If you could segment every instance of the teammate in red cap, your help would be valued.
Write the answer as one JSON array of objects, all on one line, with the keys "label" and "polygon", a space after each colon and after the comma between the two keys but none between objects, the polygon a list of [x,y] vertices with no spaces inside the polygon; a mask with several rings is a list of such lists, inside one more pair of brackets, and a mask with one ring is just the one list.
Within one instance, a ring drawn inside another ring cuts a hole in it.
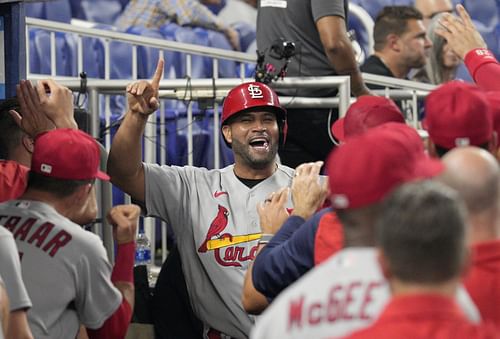
[{"label": "teammate in red cap", "polygon": [[36,136],[27,189],[19,199],[0,204],[0,223],[13,234],[19,251],[24,282],[33,304],[28,316],[29,324],[35,338],[75,338],[81,325],[86,326],[90,339],[124,338],[130,321],[134,302],[133,267],[135,248],[135,236],[140,209],[133,205],[118,206],[110,210],[108,218],[115,228],[114,235],[117,246],[116,262],[113,268],[108,260],[106,252],[99,237],[82,229],[80,225],[86,224],[96,219],[97,209],[94,185],[96,179],[109,180],[107,175],[99,170],[100,149],[95,140],[84,132],[72,129],[58,129],[42,133]]},{"label": "teammate in red cap", "polygon": [[[313,267],[321,263],[333,254],[342,249],[344,244],[342,226],[336,214],[332,208],[326,208],[316,213],[317,205],[310,205],[309,215],[315,214],[309,219],[303,216],[309,216],[303,212],[290,217],[286,221],[269,244],[260,250],[251,270],[247,271],[242,298],[243,305],[249,313],[260,313],[284,289],[293,283]],[[343,142],[364,133],[371,128],[389,122],[395,122],[404,123],[403,115],[393,101],[384,97],[366,96],[361,96],[348,109],[345,117],[335,122],[332,128],[332,132],[337,139]],[[274,210],[278,207],[265,205],[259,213],[266,221],[260,224],[270,224],[274,222],[271,217],[275,215]],[[314,182],[306,190],[293,196],[306,196],[311,193]],[[263,301],[256,292],[255,288],[268,299]],[[301,202],[294,198],[294,208],[297,209]]]},{"label": "teammate in red cap", "polygon": [[[389,297],[389,289],[377,264],[374,231],[374,223],[381,209],[381,202],[389,193],[403,183],[432,177],[441,173],[443,167],[439,160],[427,156],[420,138],[414,129],[401,123],[386,123],[350,140],[331,153],[327,163],[330,192],[330,200],[344,228],[344,236],[345,248],[340,251],[315,268],[279,295],[259,319],[253,332],[251,338],[312,338],[341,337],[374,321]],[[477,311],[469,297],[464,303],[466,311],[477,315]]]},{"label": "teammate in red cap", "polygon": [[429,134],[429,153],[434,156],[442,156],[448,151],[456,147],[471,146],[478,146],[495,154],[498,144],[497,139],[493,131],[493,115],[485,93],[476,86],[459,81],[451,81],[433,90],[427,97],[425,103],[425,116],[423,124]]},{"label": "teammate in red cap", "polygon": [[426,339],[430,338],[451,339],[500,338],[500,333],[493,325],[474,325],[460,311],[453,297],[457,291],[461,276],[466,269],[468,256],[467,247],[465,208],[454,191],[436,182],[428,181],[405,185],[390,196],[385,203],[375,226],[377,242],[379,249],[379,265],[391,288],[392,298],[373,325],[348,337],[350,339],[372,339],[399,338]]},{"label": "teammate in red cap", "polygon": [[[236,163],[225,168],[210,170],[188,166],[181,167],[142,163],[141,138],[149,116],[159,107],[158,94],[159,83],[162,77],[163,60],[160,60],[155,74],[151,82],[143,81],[134,82],[127,87],[128,110],[122,123],[113,140],[108,162],[108,169],[112,182],[131,195],[133,199],[144,203],[148,214],[161,217],[174,228],[190,301],[196,316],[202,321],[204,330],[211,338],[225,335],[236,338],[247,337],[254,320],[244,311],[240,301],[244,274],[256,253],[261,233],[256,206],[270,194],[291,183],[294,170],[276,163],[276,154],[281,141],[286,135],[286,113],[279,103],[277,95],[265,84],[253,82],[241,84],[230,91],[224,101],[221,121],[224,140],[231,147]],[[204,333],[196,333],[201,338]]]}]

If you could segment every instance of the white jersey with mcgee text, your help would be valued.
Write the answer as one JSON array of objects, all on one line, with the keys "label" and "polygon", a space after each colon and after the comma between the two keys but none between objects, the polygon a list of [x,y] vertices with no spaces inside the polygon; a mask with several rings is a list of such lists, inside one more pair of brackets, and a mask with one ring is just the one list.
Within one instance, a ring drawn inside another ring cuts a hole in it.
[{"label": "white jersey with mcgee text", "polygon": [[234,174],[234,165],[218,170],[210,170],[194,167],[160,166],[152,164],[144,164],[146,183],[146,207],[149,214],[161,217],[174,228],[190,299],[195,313],[205,324],[235,338],[247,338],[254,321],[244,310],[240,301],[245,273],[256,253],[261,232],[257,210],[257,203],[263,202],[269,194],[291,184],[293,176],[293,169],[279,165],[274,174],[252,188],[248,188]]},{"label": "white jersey with mcgee text", "polygon": [[[256,325],[251,334],[251,339],[304,338],[341,338],[355,331],[366,327],[373,323],[391,298],[389,287],[382,274],[377,259],[377,249],[368,247],[352,247],[344,249],[310,271],[295,283],[281,293],[257,321]],[[465,290],[461,287],[457,295],[457,300],[460,306],[469,319],[479,323],[480,316],[476,307]]]}]

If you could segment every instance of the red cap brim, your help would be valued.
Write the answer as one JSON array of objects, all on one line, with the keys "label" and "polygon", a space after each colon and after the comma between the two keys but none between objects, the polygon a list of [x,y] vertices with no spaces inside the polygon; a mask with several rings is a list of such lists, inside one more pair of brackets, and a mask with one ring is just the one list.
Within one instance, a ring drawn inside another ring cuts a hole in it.
[{"label": "red cap brim", "polygon": [[96,175],[96,178],[101,179],[99,180],[109,181],[110,179],[109,175],[101,171],[98,171]]}]

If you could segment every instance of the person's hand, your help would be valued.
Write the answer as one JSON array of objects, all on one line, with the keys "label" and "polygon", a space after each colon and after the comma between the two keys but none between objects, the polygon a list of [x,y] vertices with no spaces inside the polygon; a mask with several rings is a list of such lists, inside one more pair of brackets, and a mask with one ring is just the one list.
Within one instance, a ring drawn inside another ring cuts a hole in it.
[{"label": "person's hand", "polygon": [[296,215],[306,219],[312,216],[323,204],[328,191],[328,183],[327,178],[321,179],[319,174],[324,161],[318,161],[313,163],[306,163],[299,165],[296,169],[291,188],[292,192],[292,200],[294,205],[294,209],[291,215]]},{"label": "person's hand", "polygon": [[135,241],[137,229],[138,221],[140,214],[140,207],[136,205],[130,204],[128,205],[118,205],[110,209],[107,215],[107,219],[109,223],[113,226],[113,236],[118,245],[123,244],[129,243]]},{"label": "person's hand", "polygon": [[40,101],[40,109],[49,119],[53,121],[57,128],[68,128],[77,129],[78,126],[74,118],[73,96],[72,91],[66,87],[56,83],[55,81],[51,79],[38,81],[36,88]]},{"label": "person's hand", "polygon": [[477,48],[488,48],[484,40],[474,25],[469,15],[462,5],[457,5],[456,8],[460,18],[459,19],[446,12],[440,22],[443,27],[437,27],[435,33],[444,38],[453,51],[463,60],[468,52]]},{"label": "person's hand", "polygon": [[151,114],[159,108],[159,83],[163,75],[164,63],[164,59],[160,58],[154,75],[150,82],[143,80],[132,83],[127,86],[126,90],[128,102],[129,110],[132,113],[143,114],[141,115],[147,116]]},{"label": "person's hand", "polygon": [[37,90],[32,85],[30,81],[26,80],[21,80],[20,84],[16,85],[16,91],[22,115],[18,112],[14,110],[10,110],[9,112],[20,128],[31,137],[34,138],[40,133],[55,129],[57,127],[52,120],[45,114],[41,112],[40,98]]},{"label": "person's hand", "polygon": [[261,229],[263,234],[275,234],[280,228],[289,216],[285,205],[288,199],[289,189],[287,186],[276,193],[271,193],[267,199],[263,202],[257,205],[257,209],[259,216]]},{"label": "person's hand", "polygon": [[234,50],[239,51],[241,50],[240,44],[240,40],[239,33],[233,28],[229,27],[224,30],[224,34],[225,34],[230,44]]}]

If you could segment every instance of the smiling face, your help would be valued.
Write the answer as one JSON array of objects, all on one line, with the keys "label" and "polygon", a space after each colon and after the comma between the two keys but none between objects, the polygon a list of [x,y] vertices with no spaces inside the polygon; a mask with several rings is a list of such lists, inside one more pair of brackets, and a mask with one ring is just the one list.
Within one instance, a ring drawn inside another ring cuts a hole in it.
[{"label": "smiling face", "polygon": [[251,169],[261,170],[274,165],[275,159],[277,153],[279,140],[279,129],[275,113],[263,110],[257,111],[240,113],[233,117],[230,122],[222,127],[222,131],[225,138],[231,145],[235,158],[236,165]]}]

